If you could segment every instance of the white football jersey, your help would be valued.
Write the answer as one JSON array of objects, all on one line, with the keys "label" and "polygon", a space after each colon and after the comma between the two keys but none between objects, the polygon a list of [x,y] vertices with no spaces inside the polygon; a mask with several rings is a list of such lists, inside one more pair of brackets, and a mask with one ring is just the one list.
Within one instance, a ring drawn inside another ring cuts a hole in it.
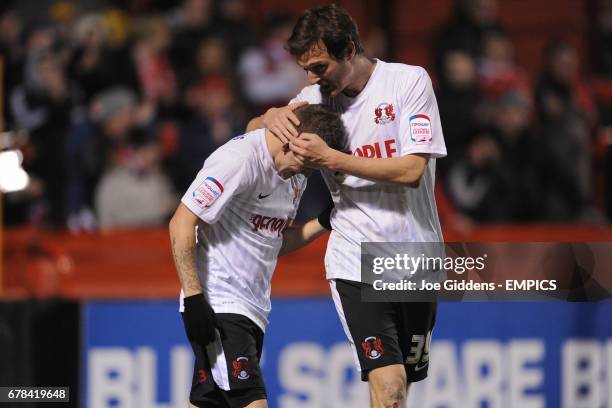
[{"label": "white football jersey", "polygon": [[[196,178],[182,198],[182,203],[201,219],[197,229],[197,265],[199,277],[205,294],[216,313],[235,313],[245,315],[265,331],[271,306],[270,301],[270,283],[282,242],[282,233],[291,223],[295,216],[302,193],[306,185],[306,176],[299,174],[285,180],[278,174],[266,144],[264,129],[259,129],[244,135],[236,137],[219,148],[207,158]],[[181,292],[181,312],[183,309],[183,293]]]},{"label": "white football jersey", "polygon": [[346,151],[356,156],[374,158],[389,158],[418,153],[429,154],[430,159],[418,188],[367,180],[352,176],[326,171],[322,172],[335,204],[331,219],[332,231],[327,248],[325,262],[328,279],[338,278],[356,281],[360,281],[360,242],[439,242],[443,240],[434,197],[435,171],[435,158],[446,156],[446,151],[437,104],[429,76],[423,68],[395,63],[388,63],[378,60],[372,74],[363,90],[356,97],[349,97],[341,93],[337,97],[322,96],[318,85],[307,86],[292,102],[304,101],[323,104],[340,113],[349,134]]}]

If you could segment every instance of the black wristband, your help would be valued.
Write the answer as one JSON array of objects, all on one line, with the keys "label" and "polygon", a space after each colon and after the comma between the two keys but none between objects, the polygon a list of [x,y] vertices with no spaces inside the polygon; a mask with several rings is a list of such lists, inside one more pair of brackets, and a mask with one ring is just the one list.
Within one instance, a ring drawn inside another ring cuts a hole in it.
[{"label": "black wristband", "polygon": [[203,293],[201,293],[184,298],[184,310],[182,316],[187,336],[190,341],[194,341],[199,343],[205,345],[215,340],[215,336],[216,320],[214,311],[208,302]]},{"label": "black wristband", "polygon": [[187,307],[191,305],[194,305],[202,302],[202,300],[206,303],[208,303],[205,298],[203,293],[197,293],[199,294],[189,296],[184,298],[184,306]]}]

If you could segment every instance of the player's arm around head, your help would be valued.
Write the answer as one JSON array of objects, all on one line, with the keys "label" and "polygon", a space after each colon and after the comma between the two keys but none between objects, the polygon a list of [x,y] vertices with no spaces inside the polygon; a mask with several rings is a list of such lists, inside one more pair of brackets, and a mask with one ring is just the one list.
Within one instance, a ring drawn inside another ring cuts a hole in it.
[{"label": "player's arm around head", "polygon": [[[321,149],[344,149],[347,144],[347,131],[342,121],[340,114],[331,110],[323,105],[319,104],[307,104],[295,109],[294,114],[299,122],[298,131],[298,138],[310,137],[318,142],[317,147]],[[284,167],[291,167],[299,173],[307,174],[317,167],[311,163],[305,166],[304,160],[288,149],[289,144],[282,145],[278,138],[267,128],[267,135],[270,145],[275,146],[273,154],[277,165],[277,171],[280,163]]]},{"label": "player's arm around head", "polygon": [[[297,127],[300,131],[299,136],[310,135],[317,138],[321,145],[329,149],[341,149],[347,144],[347,133],[341,118],[339,114],[330,110],[322,105],[314,104],[302,106],[296,109],[294,113],[301,124]],[[329,219],[333,206],[330,206],[316,219],[311,220],[304,224],[299,226],[293,226],[284,231],[283,236],[283,243],[279,255],[283,255],[301,248],[314,240],[324,234],[325,230],[331,230]],[[301,161],[298,166],[304,171],[305,167]],[[289,152],[293,160],[297,160],[294,153]]]},{"label": "player's arm around head", "polygon": [[376,181],[388,182],[410,186],[417,186],[426,168],[429,158],[429,154],[409,154],[401,157],[393,158],[376,159],[354,156],[331,148],[319,137],[315,134],[302,134],[299,138],[293,139],[288,146],[307,167],[324,168],[334,172],[339,172]]}]

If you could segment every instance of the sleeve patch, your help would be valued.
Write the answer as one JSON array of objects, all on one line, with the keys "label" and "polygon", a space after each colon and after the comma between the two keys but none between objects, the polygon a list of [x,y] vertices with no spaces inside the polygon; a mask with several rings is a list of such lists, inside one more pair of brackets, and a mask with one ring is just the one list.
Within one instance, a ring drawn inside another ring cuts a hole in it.
[{"label": "sleeve patch", "polygon": [[432,144],[432,135],[431,122],[430,118],[426,115],[422,114],[415,114],[409,118],[410,130],[410,138],[413,143],[421,145],[424,144]]},{"label": "sleeve patch", "polygon": [[209,176],[203,182],[198,188],[193,191],[192,196],[192,200],[201,208],[207,208],[211,206],[222,194],[224,190],[223,185],[219,181],[214,178]]}]

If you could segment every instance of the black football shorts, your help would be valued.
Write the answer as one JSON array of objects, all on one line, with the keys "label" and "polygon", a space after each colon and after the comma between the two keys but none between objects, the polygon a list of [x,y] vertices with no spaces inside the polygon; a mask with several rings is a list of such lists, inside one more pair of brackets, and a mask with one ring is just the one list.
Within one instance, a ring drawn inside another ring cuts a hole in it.
[{"label": "black football shorts", "polygon": [[436,302],[382,302],[378,303],[361,301],[361,288],[367,284],[359,282],[337,279],[331,279],[330,283],[333,299],[340,319],[353,351],[357,368],[361,373],[362,380],[367,382],[369,372],[376,368],[397,364],[404,364],[408,382],[416,382],[426,378],[429,364],[429,350],[432,331],[436,316]]},{"label": "black football shorts", "polygon": [[216,342],[209,344],[204,348],[194,342],[190,342],[195,355],[195,364],[190,397],[190,403],[198,407],[216,407],[233,408],[244,407],[256,400],[267,399],[263,377],[259,364],[262,351],[264,334],[260,328],[248,318],[240,314],[220,313],[215,315],[219,331]]}]

